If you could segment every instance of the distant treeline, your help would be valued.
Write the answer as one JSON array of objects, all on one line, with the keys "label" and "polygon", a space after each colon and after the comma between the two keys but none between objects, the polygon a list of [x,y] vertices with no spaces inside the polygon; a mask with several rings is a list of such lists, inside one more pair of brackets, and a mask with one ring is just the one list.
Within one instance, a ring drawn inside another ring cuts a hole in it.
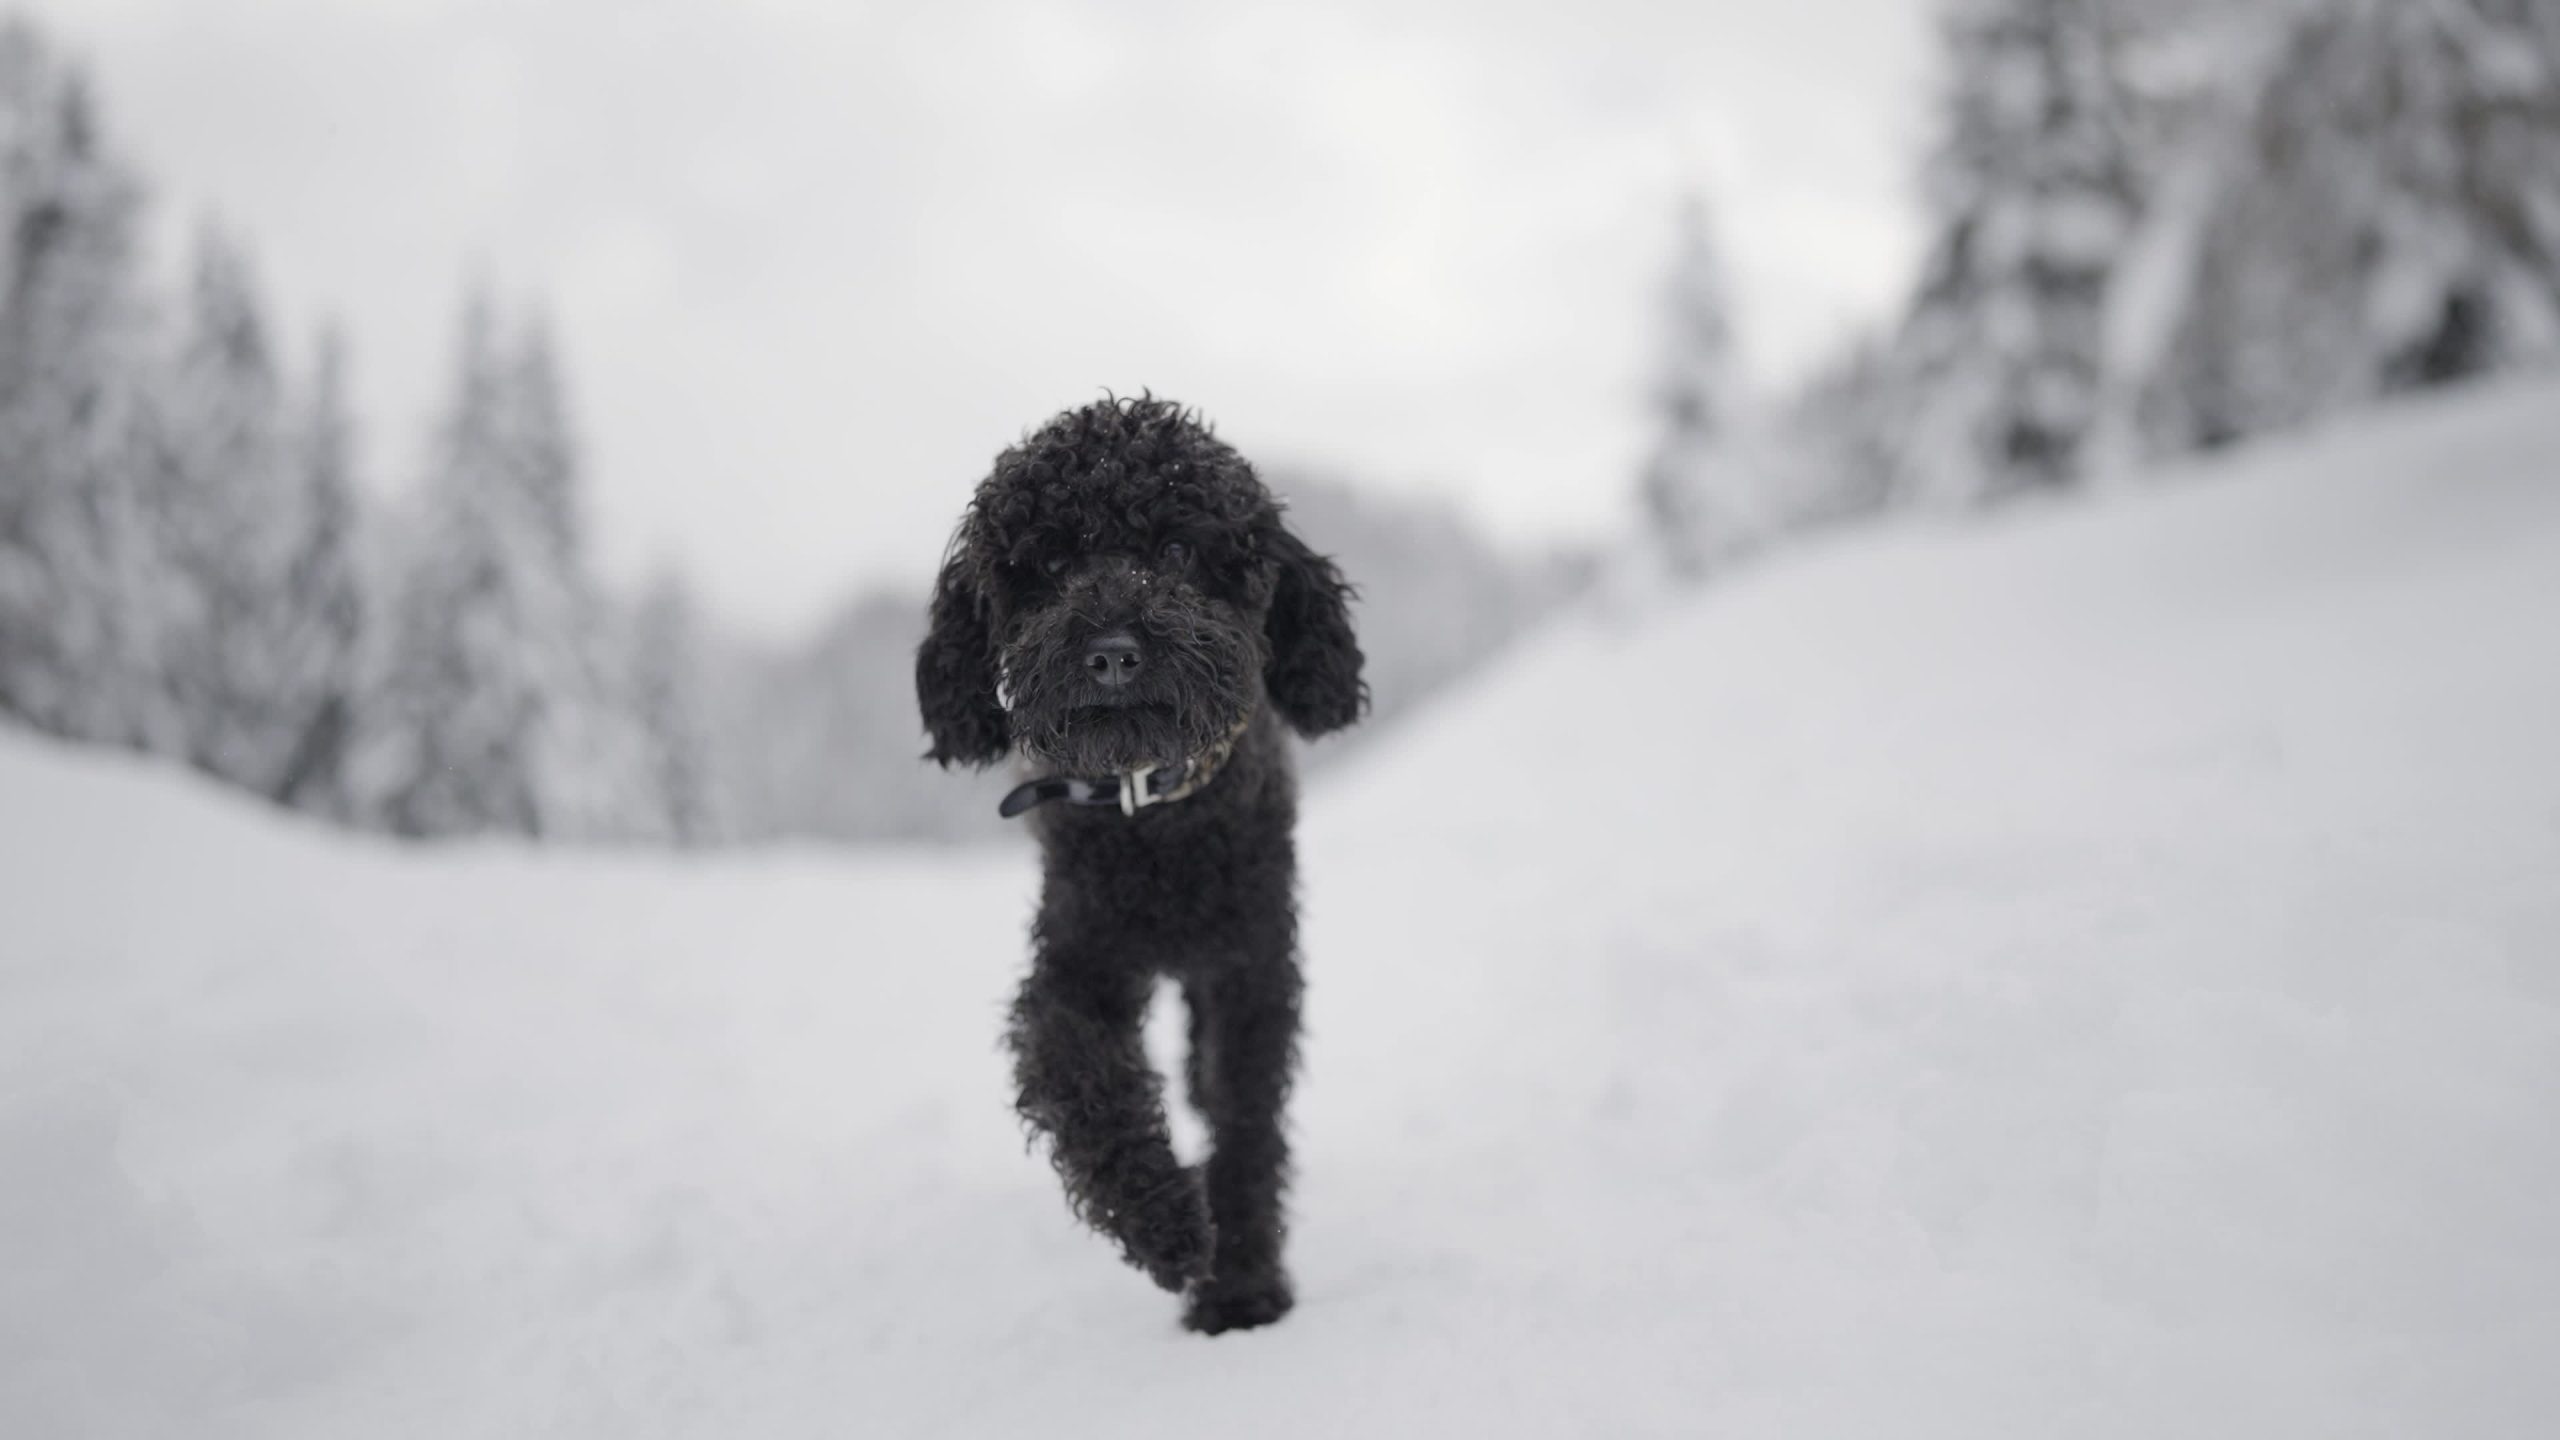
[{"label": "distant treeline", "polygon": [[355,474],[342,345],[332,332],[290,348],[274,333],[242,249],[208,226],[175,302],[151,290],[136,245],[145,187],[117,153],[90,85],[25,22],[0,25],[0,623],[0,710],[57,735],[166,753],[289,807],[412,837],[479,833],[697,841],[725,833],[703,725],[689,605],[672,584],[636,601],[605,592],[588,568],[579,468],[556,352],[538,319],[503,316],[484,293],[466,300],[449,395],[412,503],[384,514]]},{"label": "distant treeline", "polygon": [[1934,238],[1901,317],[1773,407],[1753,407],[1734,381],[1722,277],[1703,200],[1691,203],[1664,300],[1655,451],[1641,489],[1671,562],[1692,575],[1808,524],[1900,506],[1963,508],[2078,488],[2108,474],[2298,426],[2394,393],[2551,361],[2560,351],[2560,6],[2545,0],[1959,0],[1944,7],[1937,140],[1921,183]]},{"label": "distant treeline", "polygon": [[[0,22],[0,713],[59,736],[167,754],[289,807],[366,829],[420,837],[482,834],[694,844],[783,835],[880,838],[976,834],[993,809],[918,761],[923,744],[904,662],[922,628],[922,588],[863,596],[805,646],[754,646],[702,621],[683,583],[665,575],[634,597],[600,584],[589,558],[581,467],[558,350],[537,312],[509,312],[479,287],[464,296],[448,393],[416,480],[395,505],[355,470],[342,341],[330,331],[289,346],[275,334],[242,246],[207,226],[174,297],[158,292],[138,248],[145,185],[117,152],[88,81],[24,21]],[[1308,526],[1361,576],[1381,719],[1480,661],[1568,587],[1567,566],[1509,560],[1439,507],[1358,503],[1311,479],[1285,482]]]}]

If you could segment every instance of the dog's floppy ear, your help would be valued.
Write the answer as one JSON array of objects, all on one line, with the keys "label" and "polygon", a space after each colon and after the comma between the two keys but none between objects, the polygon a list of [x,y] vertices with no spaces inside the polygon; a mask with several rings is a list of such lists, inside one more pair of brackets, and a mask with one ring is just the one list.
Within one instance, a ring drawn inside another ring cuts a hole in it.
[{"label": "dog's floppy ear", "polygon": [[928,631],[916,654],[916,686],[921,715],[933,743],[927,757],[947,767],[955,764],[985,766],[1002,759],[1011,749],[1006,715],[998,700],[996,664],[982,596],[972,576],[964,545],[956,540],[942,565],[930,607]]},{"label": "dog's floppy ear", "polygon": [[1270,658],[1265,680],[1267,695],[1282,717],[1301,735],[1311,738],[1349,726],[1365,711],[1369,696],[1361,674],[1363,660],[1347,609],[1354,592],[1331,559],[1317,554],[1283,526],[1275,523],[1264,529],[1260,549],[1277,567],[1267,622]]}]

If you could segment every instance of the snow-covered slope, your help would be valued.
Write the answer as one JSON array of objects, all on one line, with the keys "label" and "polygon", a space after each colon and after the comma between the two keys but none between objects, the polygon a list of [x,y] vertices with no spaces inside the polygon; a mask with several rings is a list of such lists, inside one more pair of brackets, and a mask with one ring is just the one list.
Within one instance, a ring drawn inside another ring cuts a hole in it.
[{"label": "snow-covered slope", "polygon": [[406,854],[245,809],[179,777],[12,737],[0,750],[0,1435],[694,1435],[2517,1435],[2560,1411],[2560,392],[2476,395],[2340,430],[2097,506],[2015,514],[1994,527],[1866,535],[1783,559],[1644,626],[1567,625],[1490,682],[1336,773],[1307,819],[1311,1015],[1295,1254],[1303,1305],[1277,1330],[1203,1341],[1069,1219],[1009,1120],[995,1038],[1034,878],[1026,854],[797,856],[685,863],[488,850]]}]

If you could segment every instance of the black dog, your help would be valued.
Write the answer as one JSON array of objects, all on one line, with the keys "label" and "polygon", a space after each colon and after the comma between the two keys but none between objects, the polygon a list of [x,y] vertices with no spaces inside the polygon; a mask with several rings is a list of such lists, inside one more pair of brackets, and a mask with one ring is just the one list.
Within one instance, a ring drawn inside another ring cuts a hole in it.
[{"label": "black dog", "polygon": [[[977,492],[944,560],[916,670],[934,761],[985,766],[1018,751],[1034,777],[1005,800],[1004,814],[1031,812],[1045,860],[1034,960],[1009,1022],[1022,1118],[1047,1140],[1072,1209],[1164,1288],[1187,1293],[1185,1324],[1208,1333],[1272,1323],[1294,1303],[1281,1255],[1287,1155],[1282,1118],[1294,1068],[1301,984],[1295,951],[1294,775],[1282,724],[1310,737],[1353,724],[1367,701],[1341,573],[1293,535],[1250,465],[1191,412],[1160,400],[1103,400],[1061,415],[1000,456]],[[1182,1167],[1171,1148],[1159,1080],[1142,1049],[1142,1021],[1157,976],[1178,979],[1189,1009],[1188,1094],[1209,1125],[1213,1150],[1202,1171]]]}]

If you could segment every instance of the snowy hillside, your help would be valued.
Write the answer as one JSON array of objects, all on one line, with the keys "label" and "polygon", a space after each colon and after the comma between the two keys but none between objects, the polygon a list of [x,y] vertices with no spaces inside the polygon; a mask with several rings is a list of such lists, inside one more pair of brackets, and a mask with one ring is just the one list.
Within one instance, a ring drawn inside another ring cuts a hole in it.
[{"label": "snowy hillside", "polygon": [[1276,1330],[1204,1341],[1068,1216],[1011,1124],[996,1039],[1034,878],[1025,853],[574,859],[497,847],[408,854],[258,812],[172,773],[11,737],[0,746],[0,1433],[13,1436],[1516,1435],[2056,1436],[2521,1435],[2560,1407],[2560,617],[2560,390],[2475,395],[2338,430],[2091,508],[2014,511],[1986,528],[1875,534],[1793,554],[1640,628],[1562,627],[1492,679],[1333,773],[1306,824],[1312,1037],[1299,1113],[1298,1312]]}]

